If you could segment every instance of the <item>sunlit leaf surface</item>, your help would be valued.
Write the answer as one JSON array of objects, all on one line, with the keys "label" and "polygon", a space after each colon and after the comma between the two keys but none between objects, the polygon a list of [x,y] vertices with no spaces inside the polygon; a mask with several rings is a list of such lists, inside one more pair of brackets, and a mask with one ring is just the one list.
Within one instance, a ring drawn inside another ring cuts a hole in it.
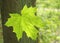
[{"label": "sunlit leaf surface", "polygon": [[18,40],[23,37],[22,36],[23,30],[26,34],[26,35],[34,40],[38,37],[37,36],[38,31],[34,26],[38,27],[39,28],[43,26],[41,19],[37,16],[35,16],[36,10],[35,6],[33,9],[33,7],[29,7],[29,8],[25,5],[23,9],[21,10],[21,14],[13,13],[15,14],[10,14],[10,16],[12,17],[8,18],[8,20],[5,25],[9,27],[10,26],[14,27],[13,28],[13,32],[15,32],[18,39]]}]

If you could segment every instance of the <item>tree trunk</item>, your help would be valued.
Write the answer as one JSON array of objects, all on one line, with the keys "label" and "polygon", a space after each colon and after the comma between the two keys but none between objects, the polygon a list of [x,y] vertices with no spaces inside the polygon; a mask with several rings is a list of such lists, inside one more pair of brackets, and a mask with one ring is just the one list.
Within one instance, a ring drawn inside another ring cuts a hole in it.
[{"label": "tree trunk", "polygon": [[1,15],[2,17],[1,16],[2,20],[2,24],[3,32],[4,43],[38,43],[38,40],[35,40],[35,41],[27,37],[25,32],[23,33],[23,37],[19,40],[21,41],[18,41],[16,35],[13,31],[13,29],[14,28],[10,27],[9,28],[4,25],[10,16],[9,17],[9,13],[20,13],[21,10],[25,4],[29,7],[32,6],[34,7],[35,5],[36,0],[3,0],[2,3]]}]

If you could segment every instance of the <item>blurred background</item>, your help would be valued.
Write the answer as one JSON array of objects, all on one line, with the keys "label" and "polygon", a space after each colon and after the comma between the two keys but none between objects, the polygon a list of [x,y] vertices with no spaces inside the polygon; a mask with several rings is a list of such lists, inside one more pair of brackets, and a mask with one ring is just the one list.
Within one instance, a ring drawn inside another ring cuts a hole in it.
[{"label": "blurred background", "polygon": [[3,43],[3,34],[2,27],[1,16],[1,8],[0,11],[0,43]]},{"label": "blurred background", "polygon": [[36,0],[37,14],[42,20],[43,21],[45,26],[43,26],[43,29],[40,29],[40,33],[39,38],[40,36],[39,41],[39,43],[60,43],[60,0]]},{"label": "blurred background", "polygon": [[3,34],[2,27],[1,16],[1,8],[2,0],[0,0],[0,43],[3,43]]}]

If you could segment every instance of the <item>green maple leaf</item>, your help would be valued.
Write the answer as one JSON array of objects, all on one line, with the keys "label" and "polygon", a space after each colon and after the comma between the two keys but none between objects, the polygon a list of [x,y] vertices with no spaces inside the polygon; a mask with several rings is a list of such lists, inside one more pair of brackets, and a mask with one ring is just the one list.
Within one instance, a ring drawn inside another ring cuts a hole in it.
[{"label": "green maple leaf", "polygon": [[15,32],[18,39],[18,40],[23,37],[22,36],[23,30],[26,34],[26,35],[34,40],[38,37],[37,36],[38,30],[33,26],[40,27],[38,28],[42,27],[42,23],[41,19],[37,16],[35,16],[36,10],[35,6],[33,9],[33,7],[29,7],[29,8],[25,5],[23,9],[21,11],[21,15],[16,13],[12,14],[9,15],[11,16],[5,24],[5,25],[9,27],[10,26],[14,27],[13,28],[13,32]]}]

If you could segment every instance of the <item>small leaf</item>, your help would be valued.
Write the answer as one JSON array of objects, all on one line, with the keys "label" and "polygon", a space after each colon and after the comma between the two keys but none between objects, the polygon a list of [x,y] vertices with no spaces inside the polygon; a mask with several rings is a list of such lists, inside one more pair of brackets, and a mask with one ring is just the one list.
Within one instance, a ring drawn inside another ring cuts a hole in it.
[{"label": "small leaf", "polygon": [[38,31],[34,26],[41,27],[43,26],[41,19],[37,16],[35,16],[36,8],[30,7],[29,8],[25,5],[23,9],[21,11],[22,17],[20,14],[14,13],[15,14],[10,14],[10,16],[12,17],[8,18],[8,20],[5,25],[9,27],[10,26],[14,27],[13,28],[13,32],[15,32],[18,39],[18,40],[23,37],[22,36],[23,30],[26,34],[26,35],[34,40],[36,40]]}]

